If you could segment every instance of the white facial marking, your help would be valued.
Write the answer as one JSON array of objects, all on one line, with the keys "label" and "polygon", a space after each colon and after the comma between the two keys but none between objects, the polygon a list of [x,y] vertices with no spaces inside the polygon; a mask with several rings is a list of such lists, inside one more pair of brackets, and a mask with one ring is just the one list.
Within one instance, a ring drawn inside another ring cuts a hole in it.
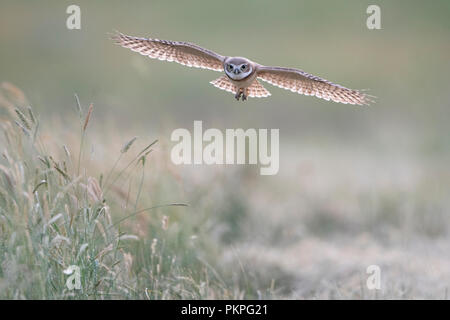
[{"label": "white facial marking", "polygon": [[236,80],[240,80],[244,79],[252,73],[252,67],[249,63],[237,64],[231,63],[227,63],[225,66],[225,72],[231,79]]}]

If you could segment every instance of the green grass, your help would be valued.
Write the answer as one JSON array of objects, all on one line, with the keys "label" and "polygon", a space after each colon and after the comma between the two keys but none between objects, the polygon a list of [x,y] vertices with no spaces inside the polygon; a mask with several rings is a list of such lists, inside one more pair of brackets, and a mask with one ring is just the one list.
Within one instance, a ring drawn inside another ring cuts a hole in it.
[{"label": "green grass", "polygon": [[[199,237],[194,234],[194,229],[202,225],[200,220],[187,216],[187,204],[173,197],[172,202],[166,202],[150,199],[146,190],[146,170],[152,166],[152,151],[158,147],[157,141],[150,142],[140,150],[134,150],[136,138],[132,138],[117,150],[110,150],[107,145],[108,153],[117,157],[112,168],[103,168],[101,163],[93,164],[88,155],[86,141],[90,127],[96,125],[92,118],[95,109],[92,104],[85,112],[76,96],[76,104],[79,114],[80,124],[78,152],[73,152],[66,145],[55,151],[52,146],[61,143],[53,130],[48,130],[31,108],[18,108],[11,103],[1,123],[4,136],[0,169],[0,299],[188,299],[253,297],[257,292],[248,286],[243,290],[231,283],[224,281],[214,265],[214,247],[206,235]],[[73,264],[81,268],[81,290],[69,290],[65,283],[68,277],[63,271]],[[139,235],[133,233],[137,224],[141,229]],[[92,166],[102,170],[92,173]],[[16,96],[19,91],[9,90]]]},{"label": "green grass", "polygon": [[[68,100],[64,114],[55,116],[35,114],[22,91],[5,82],[0,87],[0,261],[0,299],[227,299],[294,298],[309,299],[446,298],[450,279],[450,242],[448,153],[417,153],[419,149],[397,149],[372,142],[362,149],[351,143],[346,147],[306,140],[282,148],[283,171],[269,179],[259,176],[257,168],[220,166],[184,167],[174,166],[167,157],[170,152],[166,131],[160,130],[157,136],[148,139],[137,126],[111,126],[93,104],[82,105],[77,98]],[[375,292],[365,288],[366,268],[373,264],[379,265],[382,273],[382,290]],[[74,264],[81,270],[81,290],[69,290],[65,270]],[[422,145],[421,137],[417,136],[412,147]]]}]

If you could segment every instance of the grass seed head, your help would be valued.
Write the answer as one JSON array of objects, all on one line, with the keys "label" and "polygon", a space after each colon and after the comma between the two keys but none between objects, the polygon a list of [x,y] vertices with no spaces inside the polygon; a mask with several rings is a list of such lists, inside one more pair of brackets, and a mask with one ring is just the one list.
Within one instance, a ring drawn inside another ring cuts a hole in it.
[{"label": "grass seed head", "polygon": [[87,126],[89,122],[93,109],[93,104],[91,103],[88,110],[87,116],[86,116],[83,128],[83,131],[86,131]]},{"label": "grass seed head", "polygon": [[121,153],[126,153],[130,148],[135,141],[136,141],[137,137],[134,137],[126,143],[121,150]]}]

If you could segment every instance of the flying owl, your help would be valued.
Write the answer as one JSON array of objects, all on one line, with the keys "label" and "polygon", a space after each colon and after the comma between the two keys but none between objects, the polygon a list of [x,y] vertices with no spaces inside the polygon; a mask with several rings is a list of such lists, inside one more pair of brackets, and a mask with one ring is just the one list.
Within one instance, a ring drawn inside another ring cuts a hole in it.
[{"label": "flying owl", "polygon": [[186,66],[207,69],[224,72],[222,76],[210,83],[218,88],[235,94],[235,99],[244,101],[249,97],[267,97],[271,95],[269,91],[262,86],[258,79],[287,90],[301,94],[315,96],[323,99],[346,104],[367,105],[371,102],[370,96],[357,90],[353,90],[331,82],[298,69],[268,66],[261,65],[243,57],[233,57],[223,56],[194,44],[186,42],[163,40],[130,36],[117,32],[111,38],[117,44],[151,58],[172,62],[173,61]]}]

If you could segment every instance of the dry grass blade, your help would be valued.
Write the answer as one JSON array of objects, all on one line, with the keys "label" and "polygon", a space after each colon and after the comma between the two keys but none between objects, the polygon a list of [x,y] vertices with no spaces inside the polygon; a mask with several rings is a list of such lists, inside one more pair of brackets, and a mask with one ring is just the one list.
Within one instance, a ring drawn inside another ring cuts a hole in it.
[{"label": "dry grass blade", "polygon": [[47,182],[46,180],[43,180],[39,182],[33,190],[32,192],[33,194],[37,191],[39,187],[45,184],[46,186]]},{"label": "dry grass blade", "polygon": [[69,150],[67,146],[65,145],[63,145],[63,149],[68,159],[70,159],[71,155]]},{"label": "dry grass blade", "polygon": [[67,173],[66,173],[60,168],[58,167],[60,166],[54,165],[55,170],[63,176],[66,180],[70,180],[70,178]]},{"label": "dry grass blade", "polygon": [[36,119],[32,110],[31,106],[28,106],[27,109],[30,119],[34,125],[35,123],[36,125]]},{"label": "dry grass blade", "polygon": [[23,113],[24,112],[22,112],[17,108],[16,107],[15,111],[22,123],[24,127],[25,127],[29,130],[31,130],[31,126]]},{"label": "dry grass blade", "polygon": [[171,203],[169,204],[158,205],[151,207],[147,208],[136,211],[125,217],[121,219],[120,219],[109,227],[110,228],[114,227],[126,220],[141,213],[159,208],[170,207],[175,206],[179,206],[186,207],[190,205],[183,203]]},{"label": "dry grass blade", "polygon": [[80,118],[82,117],[82,112],[83,114],[79,98],[77,94],[75,93],[74,95],[76,100],[76,104]]},{"label": "dry grass blade", "polygon": [[[112,182],[108,185],[106,183],[107,182],[110,175],[109,174],[105,182],[105,196],[106,195],[112,185],[116,184],[115,183],[122,175],[136,160],[139,161],[144,153],[147,152],[154,145],[159,141],[157,139],[151,143],[147,146],[135,157],[126,165],[124,169],[122,169]],[[120,160],[123,153],[122,152],[119,158],[116,162],[114,166],[115,169],[115,167],[119,160]],[[109,173],[112,174],[112,172]]]},{"label": "dry grass blade", "polygon": [[20,122],[16,121],[15,120],[16,125],[20,128],[21,128],[23,132],[27,137],[31,137],[31,134],[29,130],[23,125]]},{"label": "dry grass blade", "polygon": [[85,119],[85,121],[83,127],[83,131],[85,131],[89,122],[93,109],[93,103],[91,103],[89,107],[87,115]]},{"label": "dry grass blade", "polygon": [[157,138],[156,140],[155,140],[141,151],[138,155],[137,158],[139,158],[139,156],[143,154],[150,148],[158,142]]}]

